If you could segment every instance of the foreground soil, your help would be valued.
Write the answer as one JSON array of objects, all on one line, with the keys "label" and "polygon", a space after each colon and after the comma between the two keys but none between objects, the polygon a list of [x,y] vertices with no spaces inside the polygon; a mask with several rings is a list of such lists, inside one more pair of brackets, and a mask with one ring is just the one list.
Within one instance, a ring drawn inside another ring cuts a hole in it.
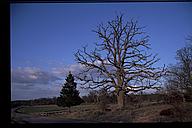
[{"label": "foreground soil", "polygon": [[64,108],[53,105],[31,106],[25,106],[17,108],[12,109],[11,118],[12,116],[12,123],[100,123],[104,122],[115,123],[141,123],[145,122],[149,123],[158,122],[191,122],[192,120],[192,103],[186,103],[182,104],[181,109],[175,110],[175,114],[173,115],[159,115],[162,110],[170,109],[174,109],[174,106],[166,104],[151,102],[147,102],[149,103],[136,104],[129,105],[129,104],[123,109],[117,109],[117,105],[115,104],[111,104],[107,106],[105,111],[101,111],[100,106],[97,104],[84,104],[77,106],[75,106],[71,108],[71,112],[68,111],[68,108]]}]

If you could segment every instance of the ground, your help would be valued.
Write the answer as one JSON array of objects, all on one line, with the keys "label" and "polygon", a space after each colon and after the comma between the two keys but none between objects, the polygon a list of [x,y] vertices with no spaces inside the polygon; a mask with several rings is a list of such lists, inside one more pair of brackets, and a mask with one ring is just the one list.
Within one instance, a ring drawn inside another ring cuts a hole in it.
[{"label": "ground", "polygon": [[[152,102],[148,103],[143,103],[139,105],[128,105],[123,109],[116,109],[118,105],[114,104],[109,104],[106,111],[101,111],[99,105],[95,104],[82,104],[71,108],[71,114],[68,110],[68,108],[59,107],[55,105],[51,105],[31,106],[25,106],[17,108],[12,109],[12,123],[76,123],[80,122],[85,123],[85,122],[96,123],[106,122],[115,123],[137,123],[150,122],[148,123],[155,122],[191,122],[192,120],[192,103],[183,103],[182,106],[182,114],[179,109],[178,111],[173,108],[175,107],[167,104]],[[169,108],[176,110],[175,111],[175,115],[167,116],[161,116],[159,113],[163,110],[165,110]]]}]

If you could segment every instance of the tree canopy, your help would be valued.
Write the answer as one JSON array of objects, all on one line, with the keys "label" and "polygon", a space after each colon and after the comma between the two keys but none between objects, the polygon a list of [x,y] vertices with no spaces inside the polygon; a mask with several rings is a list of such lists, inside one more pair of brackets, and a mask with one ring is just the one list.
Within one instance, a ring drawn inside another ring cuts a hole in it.
[{"label": "tree canopy", "polygon": [[123,15],[121,15],[110,21],[105,24],[107,25],[101,24],[94,31],[99,38],[101,42],[96,43],[95,49],[89,52],[86,46],[81,50],[78,50],[75,55],[76,61],[84,67],[84,70],[75,77],[82,81],[82,85],[87,86],[84,88],[89,88],[93,89],[100,88],[104,88],[107,90],[114,88],[117,95],[122,97],[118,100],[122,107],[123,102],[121,104],[120,101],[124,101],[123,98],[125,94],[132,91],[136,92],[147,89],[157,89],[159,80],[162,75],[164,70],[153,65],[160,59],[156,57],[158,56],[148,52],[149,49],[150,51],[149,36],[143,31],[144,27],[139,27],[137,21],[131,20],[128,22],[124,22]]}]

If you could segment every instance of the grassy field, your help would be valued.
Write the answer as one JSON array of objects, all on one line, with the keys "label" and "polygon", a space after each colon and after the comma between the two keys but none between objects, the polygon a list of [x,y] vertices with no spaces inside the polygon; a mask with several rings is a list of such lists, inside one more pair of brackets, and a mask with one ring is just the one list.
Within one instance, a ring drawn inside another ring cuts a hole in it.
[{"label": "grassy field", "polygon": [[18,112],[26,114],[30,114],[44,112],[58,111],[62,110],[66,110],[66,108],[59,107],[56,105],[41,105],[39,106],[32,106],[22,107],[22,108],[17,110]]},{"label": "grassy field", "polygon": [[178,116],[177,111],[175,115],[169,116],[161,116],[159,113],[163,110],[170,108],[173,108],[173,106],[165,104],[161,104],[145,103],[139,106],[131,105],[126,105],[126,107],[125,108],[121,110],[115,109],[117,107],[116,104],[112,104],[108,105],[108,108],[110,108],[110,111],[101,111],[98,104],[84,104],[77,106],[71,107],[71,113],[68,112],[68,108],[65,108],[59,107],[55,105],[49,105],[35,106],[25,107],[18,110],[18,111],[22,113],[41,116],[40,112],[41,113],[46,112],[60,111],[64,112],[60,114],[57,113],[49,114],[48,117],[58,119],[74,119],[89,120],[93,120],[101,122],[123,122],[121,123],[128,122],[138,123],[143,122],[191,122],[192,120],[192,103],[184,103],[182,107],[183,113],[179,115]]},{"label": "grassy field", "polygon": [[[29,106],[23,107],[17,110],[18,112],[26,114],[31,114],[45,112],[61,111],[65,111],[68,112],[68,108],[65,107],[65,108],[57,106],[58,105],[40,105],[36,106]],[[71,107],[71,110],[72,112],[81,111],[93,110],[97,109],[97,105],[92,104],[86,105],[88,104],[84,105],[86,104],[82,105],[76,106]]]}]

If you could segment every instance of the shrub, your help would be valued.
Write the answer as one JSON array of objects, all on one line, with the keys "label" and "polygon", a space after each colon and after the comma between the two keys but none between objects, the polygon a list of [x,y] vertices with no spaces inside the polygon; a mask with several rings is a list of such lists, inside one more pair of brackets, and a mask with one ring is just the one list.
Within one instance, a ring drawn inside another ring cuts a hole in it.
[{"label": "shrub", "polygon": [[169,104],[175,105],[176,103],[176,105],[181,103],[185,101],[184,95],[181,93],[177,91],[172,91],[174,92],[169,92],[169,93],[164,95],[164,101]]},{"label": "shrub", "polygon": [[162,110],[159,114],[162,116],[169,116],[174,115],[174,111],[173,110],[169,108],[170,109],[166,109]]},{"label": "shrub", "polygon": [[105,111],[107,109],[109,102],[109,96],[107,90],[103,89],[102,88],[99,92],[99,109],[100,107],[101,111]]},{"label": "shrub", "polygon": [[188,102],[192,102],[192,88],[187,88],[185,93],[184,94],[185,100]]}]

